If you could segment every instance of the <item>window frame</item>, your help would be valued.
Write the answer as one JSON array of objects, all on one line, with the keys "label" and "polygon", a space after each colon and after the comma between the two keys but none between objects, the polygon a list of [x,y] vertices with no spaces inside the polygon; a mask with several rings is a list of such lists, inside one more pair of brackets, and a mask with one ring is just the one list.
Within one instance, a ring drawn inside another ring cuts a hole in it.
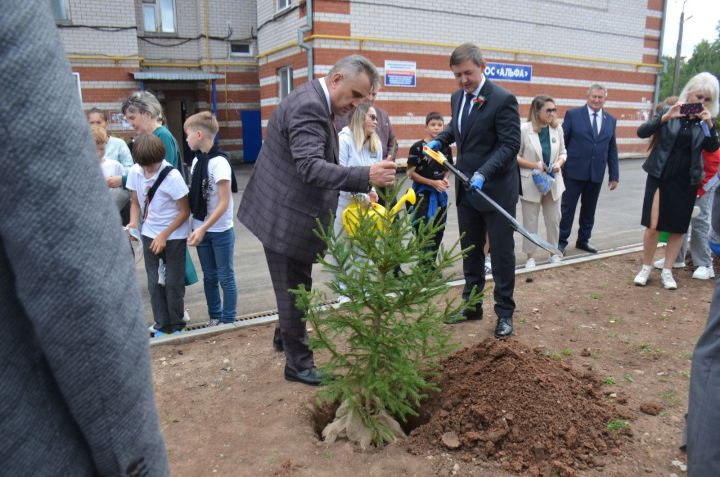
[{"label": "window frame", "polygon": [[293,69],[291,65],[287,65],[277,69],[278,91],[278,96],[280,102],[286,97],[292,92],[294,88],[293,81]]},{"label": "window frame", "polygon": [[[70,9],[70,0],[51,0],[50,4],[54,19],[56,24],[71,24]],[[64,18],[59,18],[55,15],[56,11],[54,3],[60,3],[61,7],[64,12]]]},{"label": "window frame", "polygon": [[276,0],[276,12],[278,13],[284,11],[288,9],[292,6],[292,1],[294,0]]},{"label": "window frame", "polygon": [[[173,22],[172,27],[172,31],[163,31],[162,6],[161,4],[162,0],[142,0],[141,4],[142,8],[142,18],[143,30],[146,34],[157,35],[174,36],[178,34],[177,15],[177,4],[176,0],[168,0],[172,2],[172,17]],[[155,29],[149,31],[146,27],[145,16],[145,7],[152,5],[154,11]]]},{"label": "window frame", "polygon": [[[254,51],[253,42],[243,41],[230,41],[230,53],[229,53],[231,57],[250,57],[254,55]],[[235,45],[244,45],[248,47],[248,52],[233,52],[231,48]]]}]

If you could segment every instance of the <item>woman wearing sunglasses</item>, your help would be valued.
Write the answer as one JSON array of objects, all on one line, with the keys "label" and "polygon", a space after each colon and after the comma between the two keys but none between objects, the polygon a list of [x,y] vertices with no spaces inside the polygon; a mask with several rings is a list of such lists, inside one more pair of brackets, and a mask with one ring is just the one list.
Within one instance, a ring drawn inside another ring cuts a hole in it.
[{"label": "woman wearing sunglasses", "polygon": [[713,119],[718,113],[718,81],[712,73],[702,72],[690,79],[681,92],[679,101],[672,105],[665,106],[650,119],[638,128],[637,135],[642,138],[652,137],[652,151],[642,167],[648,174],[646,183],[641,222],[645,229],[643,240],[643,265],[633,282],[640,287],[646,285],[653,267],[653,259],[657,246],[660,231],[669,232],[661,276],[662,286],[666,289],[677,289],[677,284],[672,273],[672,266],[680,248],[683,235],[687,232],[690,222],[698,185],[705,178],[702,151],[713,152],[720,147]]},{"label": "woman wearing sunglasses", "polygon": [[[530,106],[527,121],[521,125],[521,143],[518,155],[522,189],[522,193],[520,197],[524,227],[532,233],[537,233],[540,211],[542,208],[549,243],[557,244],[559,239],[560,201],[565,188],[562,177],[561,168],[565,162],[567,156],[562,128],[559,124],[555,102],[550,96],[540,95],[534,98]],[[530,269],[536,266],[534,255],[538,247],[528,240],[523,239],[523,250],[527,255],[526,268]],[[532,176],[544,173],[543,181],[552,183],[547,190],[541,190]],[[562,258],[558,255],[551,255],[550,263],[558,263]]]}]

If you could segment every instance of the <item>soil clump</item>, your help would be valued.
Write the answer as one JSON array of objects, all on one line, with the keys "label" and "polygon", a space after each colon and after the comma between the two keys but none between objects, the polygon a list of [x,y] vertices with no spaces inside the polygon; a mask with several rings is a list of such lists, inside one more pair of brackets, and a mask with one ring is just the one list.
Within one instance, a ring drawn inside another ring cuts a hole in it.
[{"label": "soil clump", "polygon": [[602,455],[620,455],[620,446],[633,435],[626,421],[631,416],[627,410],[609,401],[596,374],[590,370],[577,370],[565,363],[553,359],[541,348],[531,349],[515,340],[500,341],[487,339],[481,343],[458,352],[443,361],[442,392],[423,407],[421,414],[430,416],[428,421],[413,430],[405,444],[412,454],[429,455],[450,451],[463,461],[481,460],[497,462],[503,470],[535,476],[561,475],[574,476],[580,471],[604,466]]}]

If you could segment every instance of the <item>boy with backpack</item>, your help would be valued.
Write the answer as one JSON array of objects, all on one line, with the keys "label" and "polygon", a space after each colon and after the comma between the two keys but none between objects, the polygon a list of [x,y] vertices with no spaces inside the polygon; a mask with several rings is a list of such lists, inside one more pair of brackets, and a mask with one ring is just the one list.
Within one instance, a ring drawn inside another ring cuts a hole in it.
[{"label": "boy with backpack", "polygon": [[132,151],[135,162],[128,174],[127,187],[131,192],[131,207],[129,228],[139,229],[141,233],[148,287],[155,324],[153,328],[155,337],[182,331],[185,326],[184,315],[185,272],[187,238],[189,233],[188,219],[190,214],[188,199],[188,189],[179,171],[165,160],[165,148],[161,140],[152,134],[144,133],[136,138]]},{"label": "boy with backpack", "polygon": [[[233,199],[231,194],[233,174],[227,155],[213,143],[219,128],[216,118],[209,112],[202,112],[191,116],[183,123],[189,147],[196,154],[191,166],[190,197],[190,207],[192,214],[192,232],[188,240],[188,245],[196,246],[203,273],[203,281],[209,317],[209,327],[224,323],[234,323],[236,318],[237,290],[233,267],[234,245],[235,237],[233,225]],[[222,301],[220,294],[222,288]]]}]

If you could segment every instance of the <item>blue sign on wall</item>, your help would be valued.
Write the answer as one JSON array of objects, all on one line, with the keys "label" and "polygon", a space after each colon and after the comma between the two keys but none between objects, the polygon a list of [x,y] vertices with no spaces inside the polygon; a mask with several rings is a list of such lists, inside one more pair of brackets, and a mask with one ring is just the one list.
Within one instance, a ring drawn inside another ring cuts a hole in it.
[{"label": "blue sign on wall", "polygon": [[487,62],[485,72],[486,77],[492,80],[530,82],[532,79],[532,66],[528,65],[508,64]]}]

